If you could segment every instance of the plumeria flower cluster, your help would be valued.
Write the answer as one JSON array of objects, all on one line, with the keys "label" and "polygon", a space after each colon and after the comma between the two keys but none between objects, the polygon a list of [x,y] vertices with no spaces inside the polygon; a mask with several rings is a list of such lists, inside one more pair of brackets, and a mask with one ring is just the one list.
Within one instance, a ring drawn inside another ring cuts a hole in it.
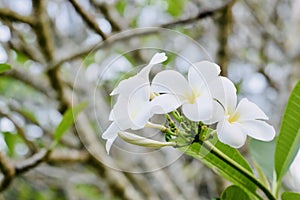
[{"label": "plumeria flower cluster", "polygon": [[[109,118],[112,122],[101,137],[106,140],[106,150],[109,153],[111,147],[118,135],[124,140],[130,143],[149,147],[178,146],[175,140],[171,140],[179,136],[182,129],[186,132],[196,132],[189,126],[198,125],[201,127],[210,125],[217,123],[216,130],[217,136],[220,141],[233,147],[238,148],[244,145],[247,139],[247,135],[256,139],[265,141],[269,141],[273,139],[275,135],[275,129],[264,121],[269,119],[262,110],[255,104],[244,98],[237,104],[237,97],[235,85],[228,78],[220,76],[221,69],[217,64],[207,61],[202,61],[191,65],[188,71],[187,79],[181,74],[174,70],[165,70],[156,74],[152,81],[149,80],[149,74],[153,66],[162,63],[167,60],[165,53],[156,53],[145,67],[136,75],[128,79],[121,81],[116,88],[112,91],[111,95],[118,95],[116,102],[111,111]],[[138,130],[146,127],[159,128],[166,136],[167,142],[161,142],[148,139],[129,132],[130,130]],[[149,121],[156,114],[165,114],[169,124],[168,127],[160,124],[154,124]],[[187,137],[192,136],[193,139],[196,133],[187,133]]]}]

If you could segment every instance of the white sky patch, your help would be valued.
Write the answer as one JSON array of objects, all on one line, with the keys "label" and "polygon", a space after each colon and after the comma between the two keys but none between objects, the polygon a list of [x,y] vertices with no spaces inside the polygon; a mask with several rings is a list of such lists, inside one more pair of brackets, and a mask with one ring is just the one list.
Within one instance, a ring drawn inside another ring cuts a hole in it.
[{"label": "white sky patch", "polygon": [[4,117],[5,118],[2,118],[0,122],[0,126],[1,132],[12,132],[16,131],[16,129],[12,121]]},{"label": "white sky patch", "polygon": [[31,0],[12,0],[8,2],[10,3],[9,4],[10,8],[19,14],[24,15],[30,15],[30,14],[32,10],[32,4]]},{"label": "white sky patch", "polygon": [[106,19],[103,18],[100,18],[96,19],[96,20],[99,27],[103,32],[107,34],[111,33],[112,29],[111,25],[110,24]]},{"label": "white sky patch", "polygon": [[0,151],[5,151],[7,148],[7,146],[5,142],[4,137],[1,133],[0,135]]},{"label": "white sky patch", "polygon": [[115,59],[116,57],[116,55],[112,55],[114,56],[111,56],[103,62],[104,70],[102,73],[100,78],[104,80],[109,80],[115,78],[119,72],[122,72],[127,71],[131,69],[131,64],[126,58],[122,56]]},{"label": "white sky patch", "polygon": [[55,18],[55,23],[57,28],[63,36],[64,35],[68,35],[68,33],[70,29],[70,20],[67,12],[67,8],[65,4],[61,4],[57,13],[56,20]]},{"label": "white sky patch", "polygon": [[54,124],[54,125],[58,125],[62,119],[62,115],[56,110],[53,109],[53,110],[48,111],[49,115],[48,113],[50,121],[50,122]]},{"label": "white sky patch", "polygon": [[246,79],[244,83],[245,91],[246,91],[253,94],[258,94],[262,93],[266,90],[267,84],[266,79],[263,75],[259,73],[254,73],[250,78]]},{"label": "white sky patch", "polygon": [[170,17],[167,16],[169,15],[166,15],[161,7],[152,5],[153,6],[148,6],[144,7],[140,13],[140,14],[137,21],[138,27],[149,27],[164,23],[168,21]]},{"label": "white sky patch", "polygon": [[10,30],[7,26],[3,25],[0,25],[0,42],[8,42],[11,38],[11,34]]},{"label": "white sky patch", "polygon": [[1,45],[0,47],[0,63],[5,63],[7,61],[8,57],[8,56],[5,50]]},{"label": "white sky patch", "polygon": [[31,124],[29,124],[28,126],[27,124],[25,131],[26,129],[26,136],[31,140],[33,140],[39,138],[43,135],[43,132],[41,128],[35,125]]},{"label": "white sky patch", "polygon": [[90,64],[85,72],[85,77],[86,75],[87,80],[93,82],[91,81],[96,81],[98,77],[100,72],[100,68],[98,64],[94,63]]},{"label": "white sky patch", "polygon": [[102,40],[101,36],[100,35],[89,30],[87,32],[88,36],[83,43],[84,46],[87,46],[94,45]]},{"label": "white sky patch", "polygon": [[29,150],[27,146],[26,145],[21,143],[17,143],[15,146],[15,151],[17,155],[23,156],[27,154]]}]

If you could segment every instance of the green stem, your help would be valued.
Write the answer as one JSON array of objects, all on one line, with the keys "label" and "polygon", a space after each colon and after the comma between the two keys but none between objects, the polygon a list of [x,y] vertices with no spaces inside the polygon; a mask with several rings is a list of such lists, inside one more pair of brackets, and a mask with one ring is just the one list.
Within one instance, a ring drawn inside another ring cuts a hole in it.
[{"label": "green stem", "polygon": [[[255,177],[248,171],[235,162],[225,154],[216,148],[210,142],[206,141],[200,141],[200,145],[201,144],[206,148],[213,154],[225,162],[229,165],[237,170],[249,179],[259,188],[260,188],[263,193],[267,196],[269,200],[276,200],[276,199],[270,191]],[[262,198],[258,196],[260,199]]]},{"label": "green stem", "polygon": [[178,111],[176,110],[174,111],[173,111],[170,113],[172,117],[175,117],[173,118],[177,120],[176,121],[180,123],[182,120],[180,115]]}]

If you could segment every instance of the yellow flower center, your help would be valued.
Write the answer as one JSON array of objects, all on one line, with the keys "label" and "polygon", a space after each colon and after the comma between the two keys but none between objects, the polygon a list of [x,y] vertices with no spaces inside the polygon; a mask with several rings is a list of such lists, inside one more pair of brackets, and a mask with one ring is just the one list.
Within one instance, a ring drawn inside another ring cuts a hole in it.
[{"label": "yellow flower center", "polygon": [[196,91],[193,90],[192,93],[186,95],[186,100],[187,98],[188,103],[193,104],[194,104],[196,100],[200,95],[200,93]]},{"label": "yellow flower center", "polygon": [[231,123],[238,121],[239,117],[239,114],[236,112],[232,114],[227,115],[229,116],[228,120],[230,124]]}]

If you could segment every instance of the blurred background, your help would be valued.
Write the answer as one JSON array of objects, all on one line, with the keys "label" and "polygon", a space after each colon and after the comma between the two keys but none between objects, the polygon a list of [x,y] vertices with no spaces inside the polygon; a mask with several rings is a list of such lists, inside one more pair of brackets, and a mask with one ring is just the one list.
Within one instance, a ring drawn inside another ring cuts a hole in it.
[{"label": "blurred background", "polygon": [[[238,1],[168,0],[30,0],[0,0],[0,63],[9,63],[13,69],[0,75],[0,168],[2,172],[0,188],[2,199],[66,199],[70,200],[89,199],[209,199],[219,196],[228,183],[198,161],[183,155],[174,148],[148,149],[126,144],[118,138],[108,157],[105,151],[105,141],[101,139],[101,134],[109,124],[108,117],[113,100],[109,95],[119,81],[135,74],[143,67],[156,52],[165,51],[169,59],[162,65],[153,69],[153,74],[164,68],[173,68],[185,74],[190,63],[206,59],[214,61],[222,67],[222,75],[228,76],[237,85],[239,98],[246,97],[259,105],[270,118],[270,122],[278,131],[283,110],[290,92],[300,75],[300,17],[300,0],[269,0],[265,1],[251,0]],[[49,155],[46,150],[53,141],[53,132],[67,109],[81,101],[88,101],[89,105],[76,121],[75,126],[65,134],[57,148]],[[258,148],[259,143],[250,141],[240,150],[251,162],[251,156],[261,156],[250,152],[254,148]],[[272,163],[273,142],[266,149],[262,149],[266,165]],[[296,182],[287,177],[285,187],[292,190],[298,190]],[[149,134],[155,134],[152,130],[148,130]],[[158,116],[156,121],[164,120]]]}]

